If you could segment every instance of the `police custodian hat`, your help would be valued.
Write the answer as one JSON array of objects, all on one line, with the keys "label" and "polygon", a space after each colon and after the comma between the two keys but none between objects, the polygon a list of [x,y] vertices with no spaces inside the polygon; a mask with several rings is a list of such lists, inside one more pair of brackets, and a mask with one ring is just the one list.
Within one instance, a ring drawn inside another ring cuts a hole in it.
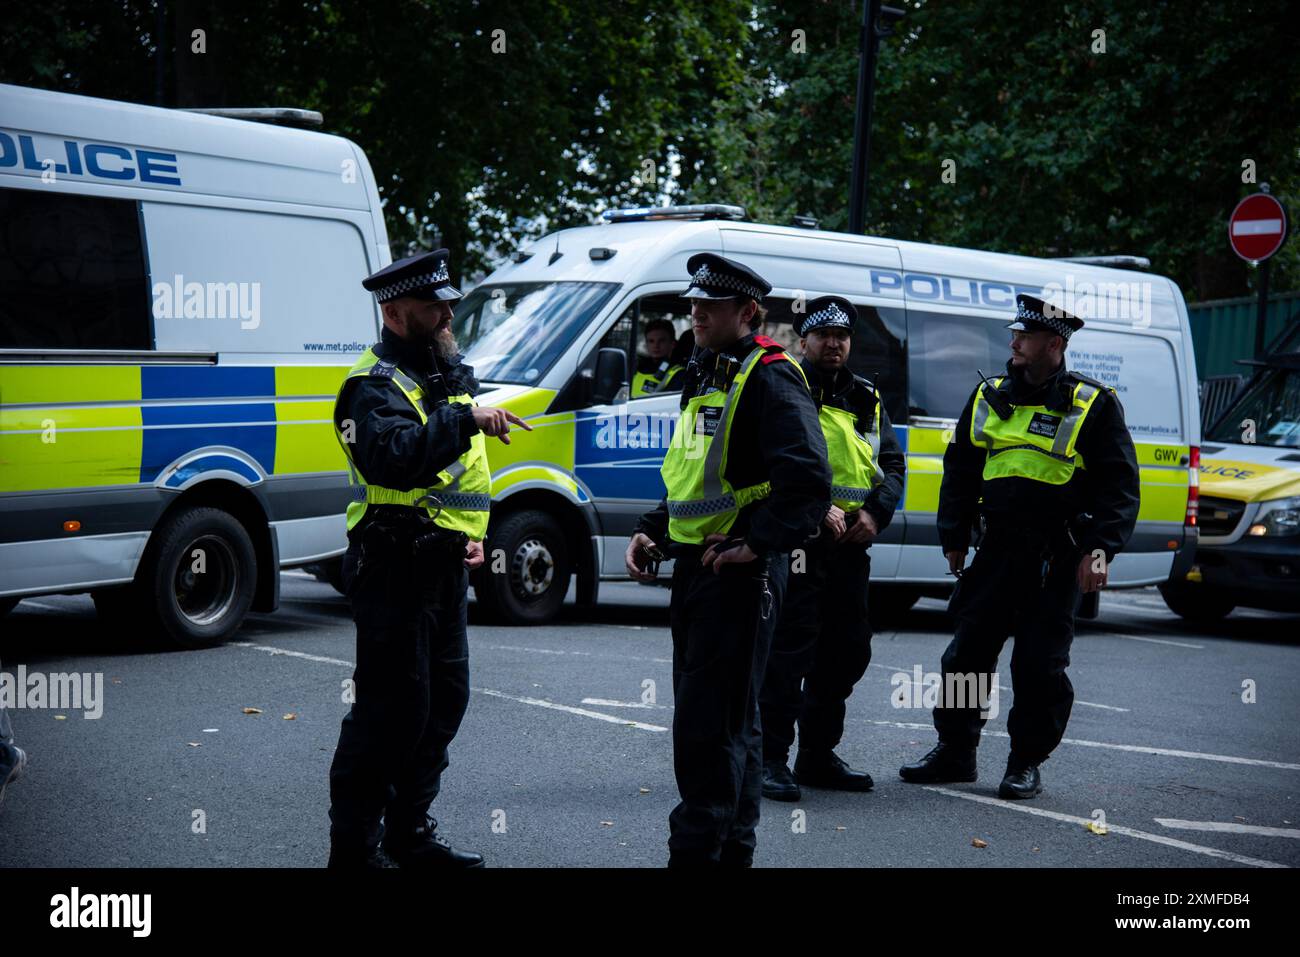
[{"label": "police custodian hat", "polygon": [[1015,320],[1006,327],[1015,331],[1047,331],[1060,336],[1068,340],[1072,334],[1082,328],[1084,324],[1082,320],[1038,298],[1020,293],[1016,298],[1017,310]]},{"label": "police custodian hat", "polygon": [[750,268],[719,255],[711,253],[699,253],[688,259],[687,268],[691,281],[683,297],[716,300],[744,298],[760,301],[771,292],[771,285]]},{"label": "police custodian hat", "polygon": [[797,331],[801,338],[806,337],[811,331],[821,328],[845,328],[851,335],[857,318],[856,308],[846,299],[836,296],[823,296],[807,303],[807,314],[799,324]]},{"label": "police custodian hat", "polygon": [[428,301],[461,299],[463,294],[449,282],[449,251],[444,248],[397,261],[371,275],[362,281],[363,287],[374,294],[380,304],[404,297],[410,297]]}]

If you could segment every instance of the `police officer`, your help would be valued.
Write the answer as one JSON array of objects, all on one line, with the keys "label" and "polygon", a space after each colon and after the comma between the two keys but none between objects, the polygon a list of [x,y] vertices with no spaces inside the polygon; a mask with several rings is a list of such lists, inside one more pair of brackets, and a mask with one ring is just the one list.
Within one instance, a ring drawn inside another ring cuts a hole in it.
[{"label": "police officer", "polygon": [[350,465],[356,495],[347,508],[348,546],[343,573],[358,630],[353,706],[344,718],[330,774],[331,867],[452,867],[483,866],[480,855],[452,849],[427,811],[439,791],[448,748],[467,707],[469,691],[466,631],[467,569],[481,565],[491,495],[485,435],[507,441],[510,424],[529,427],[509,411],[476,406],[474,371],[460,360],[452,328],[452,303],[462,295],[450,282],[447,249],[394,262],[362,282],[382,306],[382,340],[362,355],[340,387],[334,411],[335,428]]},{"label": "police officer", "polygon": [[[802,365],[817,409],[833,475],[830,505],[818,531],[794,554],[783,608],[760,698],[764,767],[763,795],[773,800],[798,801],[801,785],[856,791],[870,790],[874,784],[870,774],[850,768],[834,751],[843,735],[847,699],[869,664],[871,635],[867,603],[871,542],[889,525],[902,491],[906,462],[875,387],[846,368],[857,311],[850,301],[833,295],[810,301],[798,329],[804,354]],[[787,764],[798,721],[799,749],[793,777]]]},{"label": "police officer", "polygon": [[[933,715],[940,743],[916,763],[900,768],[900,776],[911,782],[975,781],[975,752],[996,679],[992,674],[1007,636],[1016,637],[1010,665],[1015,703],[1007,719],[1012,751],[998,793],[1004,799],[1030,799],[1042,791],[1039,766],[1062,740],[1074,698],[1067,672],[1078,594],[1096,591],[1106,583],[1108,564],[1126,544],[1135,526],[1141,488],[1135,452],[1118,397],[1102,383],[1066,368],[1064,355],[1069,338],[1084,322],[1034,297],[1019,294],[1006,375],[978,385],[960,419],[945,456],[937,522],[940,542],[958,584],[949,606],[957,621],[955,636],[943,656],[944,696]],[[977,550],[970,569],[962,571],[973,530],[978,532]]]},{"label": "police officer", "polygon": [[644,335],[645,355],[639,355],[630,393],[633,398],[641,397],[661,392],[675,391],[677,379],[685,367],[673,360],[676,338],[675,330],[671,321],[664,318],[655,318],[646,323]]},{"label": "police officer", "polygon": [[763,318],[760,303],[772,287],[750,268],[715,254],[701,252],[688,260],[696,354],[685,372],[679,421],[662,468],[667,494],[657,509],[642,517],[624,558],[632,577],[652,581],[663,553],[675,558],[670,616],[673,639],[674,763],[681,800],[670,815],[669,866],[751,866],[762,786],[761,736],[757,698],[786,581],[789,551],[808,538],[826,512],[831,487],[826,447],[802,370],[777,343],[751,330]]}]

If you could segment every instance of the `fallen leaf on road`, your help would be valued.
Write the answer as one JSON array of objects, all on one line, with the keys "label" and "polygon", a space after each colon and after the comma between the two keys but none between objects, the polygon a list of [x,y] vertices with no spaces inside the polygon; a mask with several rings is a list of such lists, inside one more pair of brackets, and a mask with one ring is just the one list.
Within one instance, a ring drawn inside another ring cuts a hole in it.
[{"label": "fallen leaf on road", "polygon": [[66,716],[64,715],[55,715],[54,718],[56,720],[66,720]]},{"label": "fallen leaf on road", "polygon": [[1083,826],[1093,834],[1104,836],[1108,833],[1106,826],[1096,821],[1089,821]]},{"label": "fallen leaf on road", "polygon": [[644,794],[651,793],[650,789],[645,787],[639,788],[639,793]]},{"label": "fallen leaf on road", "polygon": [[614,825],[614,821],[601,821],[599,825],[608,827]]},{"label": "fallen leaf on road", "polygon": [[201,744],[197,742],[188,742],[188,746],[196,748],[201,747]]},{"label": "fallen leaf on road", "polygon": [[264,712],[260,709],[252,707],[246,707],[242,709],[242,713],[247,714],[245,715],[261,714]]},{"label": "fallen leaf on road", "polygon": [[972,846],[979,848],[984,848],[988,847],[988,843],[983,840],[975,837],[972,841]]},{"label": "fallen leaf on road", "polygon": [[283,716],[283,720],[295,720],[297,716],[295,713],[288,713]]},{"label": "fallen leaf on road", "polygon": [[842,826],[836,826],[835,829],[837,831],[846,831],[848,827]]}]

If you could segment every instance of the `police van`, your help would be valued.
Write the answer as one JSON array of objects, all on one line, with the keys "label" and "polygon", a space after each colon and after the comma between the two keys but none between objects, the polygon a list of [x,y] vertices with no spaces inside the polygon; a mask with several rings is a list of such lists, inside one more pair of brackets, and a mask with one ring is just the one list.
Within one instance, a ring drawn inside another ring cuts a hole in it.
[{"label": "police van", "polygon": [[807,301],[831,293],[851,299],[859,314],[849,366],[879,387],[909,463],[901,511],[872,548],[876,607],[903,610],[924,593],[943,594],[951,587],[935,524],[944,449],[981,370],[991,376],[1001,372],[1009,355],[1009,322],[1017,292],[1042,296],[1087,321],[1067,350],[1069,366],[1112,387],[1122,402],[1141,465],[1142,495],[1137,532],[1109,570],[1112,588],[1164,583],[1196,542],[1197,466],[1200,426],[1194,358],[1184,298],[1170,279],[1077,261],[1047,260],[749,222],[738,207],[707,206],[611,211],[600,225],[560,230],[522,249],[458,303],[453,328],[486,390],[479,400],[526,416],[535,431],[513,433],[511,445],[490,444],[494,502],[485,565],[474,578],[478,602],[514,622],[544,621],[556,612],[572,582],[579,603],[595,603],[601,580],[625,579],[624,551],[638,516],[655,505],[665,492],[659,471],[678,412],[679,396],[669,389],[632,389],[648,324],[669,320],[678,334],[671,366],[689,358],[689,300],[684,300],[687,258],[703,250],[720,253],[749,265],[774,285],[763,332],[798,352],[793,323]]},{"label": "police van", "polygon": [[[334,398],[345,373],[379,333],[379,312],[359,280],[391,260],[375,181],[363,151],[344,138],[243,119],[150,107],[0,85],[0,567],[0,612],[27,596],[90,591],[102,616],[131,616],[132,627],[149,626],[184,646],[215,642],[233,634],[248,611],[276,609],[281,569],[336,558],[346,547],[347,466],[331,426]],[[301,111],[249,111],[255,119],[310,121]]]},{"label": "police van", "polygon": [[1200,538],[1193,565],[1160,588],[1170,609],[1192,621],[1223,618],[1237,606],[1300,612],[1300,326],[1295,326],[1269,354],[1255,363],[1257,371],[1239,395],[1207,429],[1200,465]]}]

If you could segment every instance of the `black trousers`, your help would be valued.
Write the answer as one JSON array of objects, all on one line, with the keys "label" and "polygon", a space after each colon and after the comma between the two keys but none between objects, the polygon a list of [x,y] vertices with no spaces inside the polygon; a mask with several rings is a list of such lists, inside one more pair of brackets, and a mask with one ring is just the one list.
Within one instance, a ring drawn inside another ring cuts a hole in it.
[{"label": "black trousers", "polygon": [[460,555],[412,560],[408,549],[370,547],[370,541],[358,569],[359,544],[350,545],[343,569],[357,629],[355,701],[343,721],[330,773],[332,840],[335,847],[359,852],[376,847],[385,830],[397,833],[423,823],[430,805],[439,792],[442,772],[448,765],[448,745],[456,734],[469,702],[469,682],[466,619],[467,573]]},{"label": "black trousers", "polygon": [[[1066,671],[1074,630],[1074,612],[1078,596],[1077,569],[1081,555],[1070,546],[1030,537],[989,532],[959,583],[948,608],[957,620],[955,635],[941,659],[945,690],[952,676],[980,675],[991,690],[999,654],[1008,637],[1015,637],[1010,665],[1014,703],[1007,720],[1013,755],[1031,763],[1042,763],[1061,742],[1075,697]],[[953,701],[944,700],[932,716],[941,741],[961,747],[977,747],[984,722],[978,705],[967,694],[964,708],[952,707]]]},{"label": "black trousers", "polygon": [[801,571],[797,552],[792,561],[786,593],[760,697],[764,761],[786,763],[798,727],[800,749],[811,751],[831,751],[843,737],[847,700],[870,663],[872,634],[868,618],[869,552],[861,545],[837,546],[821,542],[822,535],[805,546]]},{"label": "black trousers", "polygon": [[752,863],[761,798],[762,774],[762,742],[758,696],[787,579],[788,555],[776,554],[744,565],[727,564],[718,572],[702,569],[695,555],[680,556],[675,561],[670,616],[673,644],[673,679],[675,706],[672,729],[675,773],[681,799],[670,815],[670,866]]}]

